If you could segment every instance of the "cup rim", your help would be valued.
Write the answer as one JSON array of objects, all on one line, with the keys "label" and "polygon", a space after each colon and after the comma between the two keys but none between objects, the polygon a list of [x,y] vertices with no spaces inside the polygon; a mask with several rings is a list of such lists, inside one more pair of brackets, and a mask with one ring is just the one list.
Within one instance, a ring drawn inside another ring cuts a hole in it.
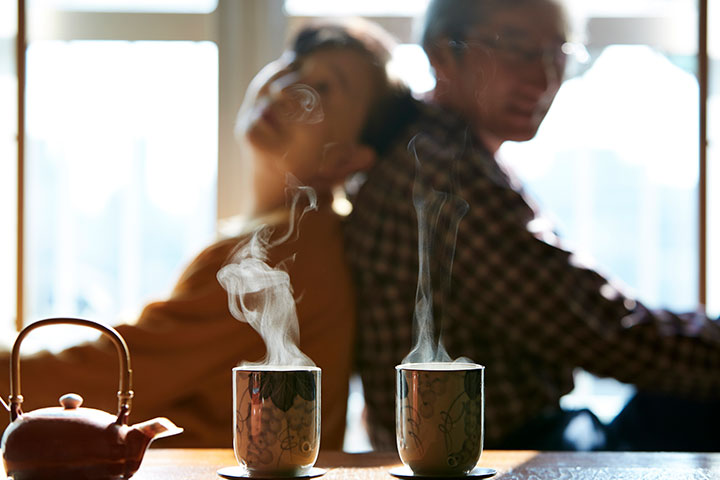
[{"label": "cup rim", "polygon": [[247,365],[243,366],[237,366],[232,368],[233,372],[304,372],[321,372],[321,368],[316,366],[306,366],[284,365]]},{"label": "cup rim", "polygon": [[[453,362],[419,362],[417,363],[413,363],[399,364],[394,368],[398,371],[405,370],[433,372],[442,371],[460,371],[485,370],[485,366],[475,363]],[[446,368],[450,366],[453,368]]]}]

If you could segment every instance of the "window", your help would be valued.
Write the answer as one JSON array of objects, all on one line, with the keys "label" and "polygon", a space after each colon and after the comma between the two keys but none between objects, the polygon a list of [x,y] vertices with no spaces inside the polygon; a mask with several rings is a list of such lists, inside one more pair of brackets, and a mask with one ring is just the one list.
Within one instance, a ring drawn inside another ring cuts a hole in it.
[{"label": "window", "polygon": [[709,85],[708,118],[707,131],[708,135],[707,208],[706,216],[708,233],[706,242],[708,247],[707,260],[707,303],[708,311],[716,316],[720,316],[720,31],[720,0],[710,0],[708,8]]},{"label": "window", "polygon": [[[699,138],[700,94],[698,82],[698,4],[675,0],[619,2],[571,0],[571,10],[586,18],[585,33],[589,55],[584,64],[574,64],[537,136],[531,142],[504,145],[501,154],[509,162],[547,213],[551,212],[566,243],[593,259],[600,270],[621,281],[649,306],[693,311],[704,294],[710,314],[720,315],[720,289],[716,280],[720,264],[717,252],[717,217],[712,212],[717,210],[717,153],[713,146],[713,122],[717,114],[717,27],[719,20],[716,2],[710,1],[709,34],[710,55],[709,138],[706,199],[699,199]],[[702,201],[705,207],[707,257],[704,265],[707,275],[705,290],[700,290],[699,214]]]},{"label": "window", "polygon": [[[217,0],[194,1],[104,2],[85,0],[39,0],[27,2],[27,24],[24,181],[23,294],[23,324],[48,316],[82,316],[112,324],[135,318],[146,302],[166,296],[186,263],[214,238],[217,208],[219,85],[218,50],[213,32],[205,29],[208,13],[215,11]],[[15,275],[6,277],[4,272],[15,272],[16,257],[12,248],[2,248],[11,255],[0,258],[2,280],[3,309],[2,328],[9,328],[14,314]],[[0,212],[2,224],[14,224],[16,175],[13,164],[3,165],[3,195],[12,196]],[[64,329],[58,333],[31,337],[31,345],[56,348],[84,338],[84,330]],[[15,148],[13,120],[3,108],[1,148]],[[13,75],[0,76],[0,95],[16,98]],[[1,46],[12,45],[15,33],[2,23],[0,37],[9,37]],[[2,51],[0,61],[15,57]],[[14,237],[2,239],[14,248]],[[16,158],[15,152],[2,158]]]},{"label": "window", "polygon": [[15,315],[16,287],[17,193],[17,113],[18,97],[15,57],[15,39],[17,35],[17,2],[0,2],[0,107],[0,160],[1,171],[0,176],[0,229],[5,233],[0,236],[0,337],[11,338],[8,333],[15,327],[12,321]]},{"label": "window", "polygon": [[663,307],[681,311],[695,309],[698,299],[697,207],[698,161],[698,84],[694,75],[696,46],[672,38],[667,32],[680,32],[678,39],[695,38],[694,6],[682,1],[686,8],[678,11],[676,2],[666,2],[667,10],[654,12],[654,18],[630,17],[609,19],[592,13],[588,23],[589,59],[565,82],[537,136],[529,142],[504,145],[502,154],[523,178],[530,191],[557,220],[561,235],[576,251],[594,259],[600,270],[618,278],[650,307]]},{"label": "window", "polygon": [[133,319],[144,304],[167,295],[183,265],[213,238],[215,219],[215,182],[217,159],[217,47],[211,42],[78,41],[33,41],[27,51],[26,278],[26,314],[30,320],[62,314],[98,319],[114,324],[126,317]]}]

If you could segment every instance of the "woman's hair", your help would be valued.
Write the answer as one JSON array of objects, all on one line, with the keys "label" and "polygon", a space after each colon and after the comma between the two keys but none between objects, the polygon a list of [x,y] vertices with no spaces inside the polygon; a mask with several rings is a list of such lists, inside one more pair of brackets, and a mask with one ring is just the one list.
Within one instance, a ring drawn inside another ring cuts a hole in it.
[{"label": "woman's hair", "polygon": [[379,69],[384,70],[385,66],[392,56],[392,51],[395,46],[395,41],[392,36],[378,25],[361,18],[354,18],[342,20],[317,20],[306,24],[297,32],[291,45],[291,51],[299,57],[304,56],[319,50],[328,49],[350,49],[367,55],[372,64],[377,65]]},{"label": "woman's hair", "polygon": [[416,110],[415,104],[409,89],[403,82],[389,74],[387,67],[392,55],[392,51],[396,43],[392,36],[375,23],[359,18],[344,20],[320,20],[307,24],[299,30],[291,44],[291,50],[298,59],[320,50],[335,49],[351,50],[360,53],[367,58],[374,71],[374,95],[358,141],[373,148],[378,154],[382,154],[392,145],[393,141],[413,116]]}]

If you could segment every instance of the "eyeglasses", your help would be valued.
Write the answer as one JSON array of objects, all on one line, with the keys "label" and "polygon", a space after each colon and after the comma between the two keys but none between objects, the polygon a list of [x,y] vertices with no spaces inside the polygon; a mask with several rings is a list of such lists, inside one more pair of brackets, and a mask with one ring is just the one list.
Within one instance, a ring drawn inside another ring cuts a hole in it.
[{"label": "eyeglasses", "polygon": [[564,68],[568,57],[579,51],[585,51],[583,46],[568,42],[556,42],[551,45],[540,47],[525,40],[502,36],[497,34],[483,36],[477,35],[464,40],[451,40],[449,44],[451,48],[461,50],[480,47],[493,50],[498,58],[508,64],[518,66],[527,65],[542,60],[545,65],[552,65],[560,69]]}]

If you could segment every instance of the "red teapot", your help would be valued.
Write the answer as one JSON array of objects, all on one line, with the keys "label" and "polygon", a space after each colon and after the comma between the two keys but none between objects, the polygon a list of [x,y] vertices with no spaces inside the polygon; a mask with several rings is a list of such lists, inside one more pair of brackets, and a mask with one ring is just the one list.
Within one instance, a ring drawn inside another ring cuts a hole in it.
[{"label": "red teapot", "polygon": [[[154,439],[177,434],[184,431],[165,418],[158,418],[131,426],[126,425],[132,400],[130,356],[126,343],[115,329],[90,320],[67,318],[52,318],[38,321],[29,325],[20,332],[11,352],[10,401],[9,409],[11,422],[5,431],[0,442],[5,470],[14,480],[67,479],[109,480],[130,478],[138,469],[147,447]],[[117,349],[121,367],[118,396],[119,402],[118,413],[114,415],[95,409],[81,407],[82,398],[75,394],[65,394],[60,399],[60,407],[50,407],[23,413],[21,407],[23,400],[20,389],[19,347],[22,340],[33,329],[52,324],[70,324],[90,327],[98,330],[110,337]]]}]

